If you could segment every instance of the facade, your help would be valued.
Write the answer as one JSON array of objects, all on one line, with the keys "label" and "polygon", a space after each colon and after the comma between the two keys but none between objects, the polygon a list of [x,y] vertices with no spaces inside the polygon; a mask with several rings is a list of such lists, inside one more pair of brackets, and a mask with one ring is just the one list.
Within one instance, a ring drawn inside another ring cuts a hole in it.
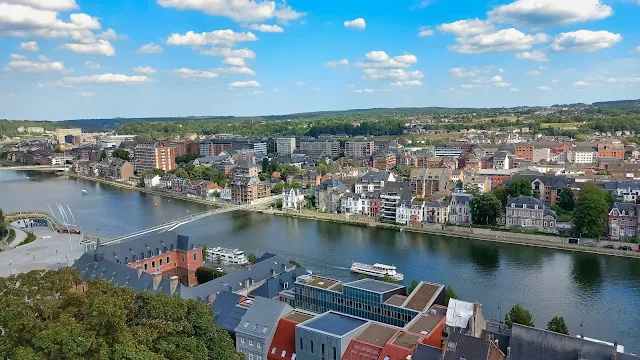
[{"label": "facade", "polygon": [[449,174],[452,172],[446,168],[431,168],[427,170],[425,180],[424,196],[430,196],[435,194],[445,189],[447,183],[449,179]]},{"label": "facade", "polygon": [[[69,138],[65,138],[70,135],[72,140],[73,136],[81,136],[83,131],[79,128],[69,128],[67,129],[56,129],[55,132],[55,137],[58,143],[60,144],[67,143],[66,139],[71,139]],[[67,142],[71,144],[71,141]]]},{"label": "facade", "polygon": [[504,151],[499,151],[501,152],[496,153],[493,158],[493,169],[500,170],[505,170],[510,169],[510,158],[509,153],[508,153]]},{"label": "facade", "polygon": [[279,320],[293,310],[290,306],[283,302],[261,297],[255,297],[253,301],[252,305],[242,317],[238,325],[235,329],[236,341],[236,350],[244,354],[247,360],[266,360]]},{"label": "facade", "polygon": [[424,211],[424,221],[428,223],[442,224],[446,224],[449,219],[449,204],[445,202],[439,201],[433,201],[425,204]]},{"label": "facade", "polygon": [[296,138],[292,137],[288,138],[277,138],[276,141],[276,150],[278,155],[280,156],[287,155],[291,155],[296,149]]},{"label": "facade", "polygon": [[230,172],[230,182],[229,187],[231,190],[231,201],[235,204],[248,204],[260,198],[271,196],[271,190],[269,186],[258,179],[258,166],[247,160],[243,160]]},{"label": "facade", "polygon": [[534,145],[530,144],[516,144],[515,149],[515,155],[520,158],[530,161],[533,161],[533,154],[535,147]]},{"label": "facade", "polygon": [[469,194],[455,193],[451,195],[451,200],[449,206],[448,217],[448,221],[457,225],[468,225],[472,223],[472,218],[470,208],[471,202],[473,199],[473,195]]},{"label": "facade", "polygon": [[479,171],[479,175],[488,177],[491,183],[491,190],[496,188],[502,186],[511,179],[511,172],[507,170],[500,170],[484,169]]},{"label": "facade", "polygon": [[293,209],[300,210],[304,204],[305,200],[304,196],[299,188],[292,188],[288,189],[284,188],[282,195],[282,209]]},{"label": "facade", "polygon": [[401,202],[399,206],[396,210],[396,217],[395,222],[398,223],[405,224],[403,225],[417,224],[421,223],[423,220],[425,205],[424,201],[418,201],[406,200]]},{"label": "facade", "polygon": [[141,143],[136,145],[134,152],[134,158],[133,163],[135,172],[140,173],[148,170],[159,169],[166,171],[174,170],[176,168],[174,148],[165,146],[159,143]]},{"label": "facade", "polygon": [[388,171],[392,168],[396,166],[396,155],[394,152],[386,150],[382,150],[375,152],[372,158],[372,167],[373,167],[381,171]]},{"label": "facade", "polygon": [[199,143],[199,151],[200,155],[204,155],[205,157],[209,157],[216,156],[225,151],[230,151],[233,146],[233,141],[227,140],[210,140]]},{"label": "facade", "polygon": [[301,323],[296,326],[296,359],[301,360],[341,360],[352,339],[356,337],[369,323],[365,320],[343,314],[332,312],[328,312],[314,318]]},{"label": "facade", "polygon": [[448,145],[444,146],[440,146],[436,147],[434,153],[436,157],[450,157],[459,158],[462,154],[462,147],[458,145]]},{"label": "facade", "polygon": [[623,161],[625,152],[624,145],[619,141],[605,141],[607,142],[602,142],[598,144],[598,150],[597,154],[598,158],[615,158]]},{"label": "facade", "polygon": [[134,168],[132,164],[127,161],[115,158],[113,158],[105,162],[100,163],[104,165],[99,167],[99,176],[120,180],[126,181],[134,176]]},{"label": "facade", "polygon": [[532,190],[534,194],[538,194],[540,198],[544,200],[545,204],[548,206],[554,205],[557,201],[562,190],[568,186],[567,177],[564,175],[550,175],[544,174],[534,171],[521,171],[521,172],[512,176],[511,180],[526,179],[532,182]]},{"label": "facade", "polygon": [[614,196],[624,202],[636,203],[636,201],[640,196],[640,182],[632,181],[634,182],[608,182],[604,184],[605,190],[610,192]]},{"label": "facade", "polygon": [[345,147],[344,151],[345,157],[352,157],[356,158],[367,157],[367,158],[373,155],[374,150],[375,146],[374,141],[345,141]]},{"label": "facade", "polygon": [[411,190],[411,186],[409,182],[388,182],[382,189],[380,194],[381,206],[381,219],[388,222],[396,222],[397,216],[397,210],[400,206],[402,202],[411,201],[413,197]]},{"label": "facade", "polygon": [[339,157],[340,153],[340,142],[335,140],[315,141],[310,141],[307,140],[299,142],[299,151],[313,157],[318,157],[327,156],[333,158]]},{"label": "facade", "polygon": [[528,228],[547,229],[554,230],[556,227],[556,215],[554,211],[547,208],[542,200],[531,196],[521,196],[507,199],[506,216],[506,227],[519,227]]},{"label": "facade", "polygon": [[355,188],[355,194],[379,192],[387,182],[392,182],[397,181],[393,173],[382,171],[378,172],[370,171],[356,181]]},{"label": "facade", "polygon": [[636,203],[615,203],[608,215],[609,234],[609,238],[616,239],[636,237],[637,231],[637,225],[638,217]]},{"label": "facade", "polygon": [[362,215],[371,216],[371,199],[365,194],[347,193],[342,196],[341,201],[341,213],[347,215]]},{"label": "facade", "polygon": [[596,162],[597,156],[598,153],[591,147],[577,147],[568,151],[567,158],[570,163],[579,164],[592,164]]},{"label": "facade", "polygon": [[323,211],[335,213],[341,208],[341,198],[349,191],[343,183],[331,177],[316,187],[315,192],[315,207]]}]

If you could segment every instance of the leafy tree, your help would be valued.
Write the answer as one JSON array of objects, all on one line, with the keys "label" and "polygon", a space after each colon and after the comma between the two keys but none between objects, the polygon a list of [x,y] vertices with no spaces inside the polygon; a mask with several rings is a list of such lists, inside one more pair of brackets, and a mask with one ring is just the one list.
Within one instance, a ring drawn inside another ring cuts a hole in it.
[{"label": "leafy tree", "polygon": [[142,172],[141,176],[142,176],[145,178],[151,178],[157,176],[162,176],[166,175],[166,172],[164,170],[157,168],[152,168],[154,169],[147,170],[143,172]]},{"label": "leafy tree", "polygon": [[459,299],[455,292],[454,293],[454,289],[450,285],[446,287],[445,292],[445,299],[444,301],[446,306],[448,306],[450,298],[451,299]]},{"label": "leafy tree", "polygon": [[296,175],[300,172],[299,168],[293,165],[283,164],[278,164],[276,169],[280,174],[281,179],[285,181],[292,176]]},{"label": "leafy tree", "polygon": [[5,222],[5,217],[3,213],[2,209],[0,209],[0,239],[7,235],[8,231],[8,228],[6,223]]},{"label": "leafy tree", "polygon": [[250,253],[247,257],[248,262],[252,264],[255,264],[257,262],[258,258],[254,253]]},{"label": "leafy tree", "polygon": [[285,182],[283,181],[282,181],[278,183],[271,189],[272,194],[282,194],[283,191],[285,186]]},{"label": "leafy tree", "polygon": [[409,177],[413,168],[413,167],[406,165],[399,165],[401,166],[397,166],[392,170],[398,175],[396,176],[407,178]]},{"label": "leafy tree", "polygon": [[189,163],[198,158],[201,158],[205,156],[195,152],[191,152],[175,158],[175,162],[178,164],[184,164]]},{"label": "leafy tree", "polygon": [[510,326],[515,323],[527,326],[533,327],[534,325],[532,320],[532,316],[528,310],[527,310],[519,304],[515,304],[505,316],[505,323]]},{"label": "leafy tree", "polygon": [[319,164],[318,169],[318,173],[322,176],[330,172],[327,165],[326,162],[322,161]]},{"label": "leafy tree", "polygon": [[507,190],[504,186],[500,186],[495,188],[492,192],[500,201],[503,205],[503,207],[505,207],[507,203],[508,194]]},{"label": "leafy tree", "polygon": [[576,203],[573,216],[573,230],[576,235],[593,238],[597,238],[605,234],[607,228],[609,204],[607,202],[607,193],[591,183],[586,183],[581,190],[580,194]]},{"label": "leafy tree", "polygon": [[420,282],[419,281],[414,279],[411,283],[409,287],[407,288],[407,292],[408,296],[410,294],[416,289]]},{"label": "leafy tree", "polygon": [[557,203],[558,206],[564,210],[569,212],[574,210],[575,202],[573,191],[569,188],[565,188],[561,190]]},{"label": "leafy tree", "polygon": [[296,268],[300,268],[302,267],[300,263],[293,259],[292,258],[289,262],[289,264],[298,267]]},{"label": "leafy tree", "polygon": [[368,278],[367,275],[363,274],[359,274],[358,277],[359,280],[367,279]]},{"label": "leafy tree", "polygon": [[528,196],[533,196],[532,187],[531,181],[524,179],[518,179],[510,182],[507,187],[507,193],[509,197]]},{"label": "leafy tree", "polygon": [[396,280],[395,280],[391,277],[390,276],[385,274],[381,279],[383,282],[392,283],[396,283]]},{"label": "leafy tree", "polygon": [[112,152],[112,156],[126,161],[130,161],[130,154],[127,150],[121,149],[117,149]]},{"label": "leafy tree", "polygon": [[264,173],[268,173],[269,171],[269,159],[265,156],[262,161],[262,172]]},{"label": "leafy tree", "polygon": [[555,316],[552,320],[548,322],[547,329],[549,331],[550,331],[562,334],[569,335],[569,331],[565,323],[565,321],[563,317],[559,317]]},{"label": "leafy tree", "polygon": [[463,190],[465,193],[473,195],[474,197],[478,197],[481,196],[480,190],[477,186],[469,184],[465,184],[464,186],[463,184]]},{"label": "leafy tree", "polygon": [[500,201],[493,193],[486,193],[472,199],[470,206],[471,213],[474,224],[485,225],[497,225],[497,219],[503,212],[503,207]]}]

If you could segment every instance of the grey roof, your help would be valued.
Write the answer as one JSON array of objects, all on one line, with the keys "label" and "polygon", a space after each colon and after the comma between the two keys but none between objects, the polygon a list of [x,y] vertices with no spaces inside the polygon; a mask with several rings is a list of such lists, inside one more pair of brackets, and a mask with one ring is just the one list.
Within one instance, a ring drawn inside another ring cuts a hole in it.
[{"label": "grey roof", "polygon": [[236,306],[242,297],[232,292],[224,291],[219,294],[211,305],[211,307],[214,312],[216,326],[224,329],[230,332],[234,332],[242,317],[246,313],[247,309],[242,307]]},{"label": "grey roof", "polygon": [[308,274],[307,270],[303,268],[297,268],[289,272],[284,273],[276,277],[270,278],[263,284],[259,287],[251,292],[250,295],[254,297],[263,297],[272,299],[278,296],[281,291],[285,290],[285,283],[287,289],[293,288],[297,277]]},{"label": "grey roof", "polygon": [[326,180],[317,187],[318,190],[334,190],[340,193],[344,193],[348,190],[346,186],[341,182],[337,180],[332,176],[330,178]]},{"label": "grey roof", "polygon": [[350,332],[368,323],[367,321],[357,318],[333,312],[327,312],[327,313],[307,321],[298,325],[308,328],[328,333],[341,337]]},{"label": "grey roof", "polygon": [[289,305],[283,302],[261,297],[256,297],[251,306],[242,317],[235,331],[264,338],[276,329],[279,319],[286,314],[293,310]]},{"label": "grey roof", "polygon": [[[485,339],[477,338],[467,335],[452,332],[449,334],[448,341],[444,354],[444,360],[457,360],[461,359],[470,360],[484,360],[488,359],[488,355],[490,348],[490,342]],[[533,357],[529,359],[543,359],[548,360],[545,358]]]},{"label": "grey roof", "polygon": [[451,203],[456,203],[458,202],[463,203],[468,201],[469,203],[473,199],[473,195],[472,194],[460,193],[454,193],[450,195],[451,199]]},{"label": "grey roof", "polygon": [[412,357],[413,360],[441,360],[443,354],[442,349],[428,345],[419,343]]},{"label": "grey roof", "polygon": [[164,233],[156,233],[134,238],[134,239],[102,247],[104,254],[104,258],[110,261],[117,263],[127,264],[127,260],[133,262],[141,260],[145,258],[162,254],[175,250],[189,251],[197,247],[193,242],[191,242],[188,236],[178,235],[174,232],[166,232]]},{"label": "grey roof", "polygon": [[631,355],[623,354],[616,354],[616,348],[612,346],[585,340],[579,338],[521,325],[517,324],[513,324],[510,345],[511,351],[509,360],[525,360],[534,359],[557,360],[577,360],[581,358],[592,360],[609,360],[614,359],[613,353],[619,358],[636,359],[640,358]]},{"label": "grey roof", "polygon": [[267,279],[275,275],[283,273],[289,262],[280,256],[273,256],[258,262],[247,268],[233,272],[192,288],[183,288],[181,292],[181,297],[191,299],[196,299],[202,301],[206,301],[209,295],[215,295],[225,291],[230,291],[234,292],[243,289],[245,281],[249,280],[250,283],[254,282],[256,283]]},{"label": "grey roof", "polygon": [[356,288],[378,293],[384,293],[395,290],[400,289],[405,287],[398,284],[392,283],[388,283],[383,281],[367,278],[343,284],[343,287],[349,287]]},{"label": "grey roof", "polygon": [[412,188],[409,182],[386,182],[381,191],[381,195],[398,194],[402,200],[409,200],[413,198],[412,192]]},{"label": "grey roof", "polygon": [[386,181],[390,178],[390,174],[391,173],[382,171],[380,172],[371,171],[369,172],[368,172],[363,176],[357,180],[359,183],[366,182],[375,182]]},{"label": "grey roof", "polygon": [[544,202],[541,200],[532,196],[519,196],[517,197],[513,197],[515,198],[509,197],[507,200],[507,207],[510,207],[512,203],[513,204],[520,207],[525,204],[528,206],[533,206],[538,205],[540,209],[544,209]]},{"label": "grey roof", "polygon": [[427,203],[425,206],[429,208],[445,208],[449,206],[449,203],[445,202],[437,201],[434,201]]},{"label": "grey roof", "polygon": [[604,188],[609,191],[613,190],[622,189],[627,189],[636,190],[640,189],[640,182],[635,181],[631,182],[620,182],[614,181],[616,182],[608,182],[604,183]]},{"label": "grey roof", "polygon": [[536,180],[540,180],[545,186],[550,186],[553,188],[562,188],[567,187],[568,181],[566,175],[544,174],[536,171],[524,170],[512,175],[511,180],[526,179],[532,182]]},{"label": "grey roof", "polygon": [[634,203],[627,203],[617,202],[614,204],[614,208],[615,207],[621,211],[625,211],[628,215],[629,213],[630,215],[631,211],[635,211],[636,204]]}]

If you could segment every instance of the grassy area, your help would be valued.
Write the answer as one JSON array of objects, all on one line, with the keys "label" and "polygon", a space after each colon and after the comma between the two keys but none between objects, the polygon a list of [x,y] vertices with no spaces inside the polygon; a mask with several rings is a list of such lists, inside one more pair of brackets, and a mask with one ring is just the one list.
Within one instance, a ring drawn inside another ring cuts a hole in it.
[{"label": "grassy area", "polygon": [[567,123],[541,123],[540,126],[541,129],[552,128],[556,128],[575,127],[579,127],[583,124],[579,122],[571,122]]},{"label": "grassy area", "polygon": [[5,243],[7,244],[11,244],[15,239],[16,234],[14,229],[10,228],[9,227],[9,232],[7,236],[4,240]]},{"label": "grassy area", "polygon": [[27,235],[26,239],[16,246],[16,247],[28,244],[33,242],[38,238],[32,233],[27,233]]}]

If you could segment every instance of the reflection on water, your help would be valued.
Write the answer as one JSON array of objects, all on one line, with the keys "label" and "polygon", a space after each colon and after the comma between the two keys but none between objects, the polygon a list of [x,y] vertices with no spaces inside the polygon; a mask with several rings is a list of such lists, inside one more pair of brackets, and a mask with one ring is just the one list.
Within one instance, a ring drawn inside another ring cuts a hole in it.
[{"label": "reflection on water", "polygon": [[599,291],[603,281],[602,276],[602,266],[600,257],[589,254],[575,254],[572,258],[572,267],[571,274],[576,284],[580,286],[583,291],[588,291],[590,292]]},{"label": "reflection on water", "polygon": [[492,272],[498,269],[500,264],[500,253],[499,249],[494,246],[487,244],[471,243],[469,247],[469,257],[470,261],[474,264],[480,269],[486,272]]}]

